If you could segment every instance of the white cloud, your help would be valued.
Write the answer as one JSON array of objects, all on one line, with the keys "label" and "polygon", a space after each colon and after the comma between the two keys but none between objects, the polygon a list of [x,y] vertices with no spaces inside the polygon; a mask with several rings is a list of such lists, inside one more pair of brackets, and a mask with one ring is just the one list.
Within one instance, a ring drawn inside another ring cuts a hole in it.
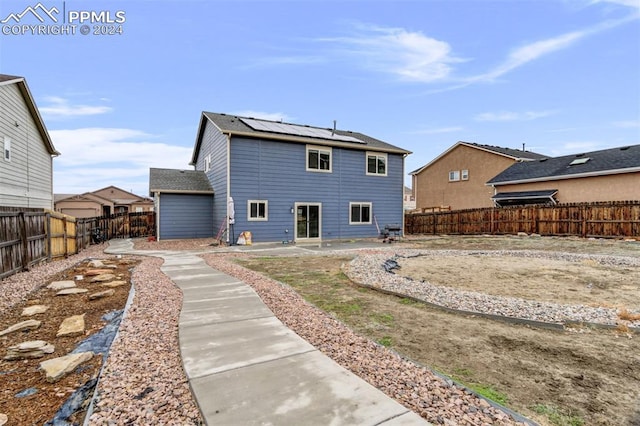
[{"label": "white cloud", "polygon": [[165,143],[154,141],[158,137],[133,129],[105,128],[82,128],[70,130],[53,130],[49,131],[54,144],[61,155],[54,160],[54,193],[79,193],[96,190],[109,185],[114,185],[126,190],[135,189],[133,192],[139,195],[146,195],[148,190],[149,168],[191,169],[190,163],[193,148],[169,145]]},{"label": "white cloud", "polygon": [[594,0],[591,2],[595,4],[602,3],[609,3],[616,4],[629,7],[640,9],[640,0]]},{"label": "white cloud", "polygon": [[104,106],[74,105],[70,104],[68,100],[60,97],[53,97],[52,96],[44,98],[48,105],[39,107],[40,113],[46,118],[51,119],[93,115],[103,114],[112,111],[112,107]]},{"label": "white cloud", "polygon": [[352,60],[356,58],[359,63],[368,68],[381,72],[392,74],[403,80],[419,82],[432,82],[445,79],[452,73],[452,64],[464,61],[452,55],[452,49],[448,43],[426,36],[420,32],[413,32],[400,28],[392,28],[358,24],[354,35],[346,37],[326,38],[318,40],[322,42],[331,43],[335,48],[334,54],[345,56]]},{"label": "white cloud", "polygon": [[500,111],[498,112],[486,112],[477,115],[473,118],[477,121],[508,122],[506,121],[528,121],[552,115],[556,113],[555,111],[530,111],[522,112]]},{"label": "white cloud", "polygon": [[479,81],[491,81],[507,73],[528,63],[555,52],[569,48],[578,42],[587,37],[618,26],[638,18],[638,14],[632,14],[620,19],[604,21],[593,26],[577,31],[570,32],[553,37],[533,42],[522,46],[512,51],[503,63],[483,75],[476,76],[470,79],[470,82]]},{"label": "white cloud", "polygon": [[275,121],[283,121],[287,122],[292,120],[294,118],[284,113],[278,112],[271,113],[262,111],[250,110],[243,110],[232,113],[234,115],[251,118]]}]

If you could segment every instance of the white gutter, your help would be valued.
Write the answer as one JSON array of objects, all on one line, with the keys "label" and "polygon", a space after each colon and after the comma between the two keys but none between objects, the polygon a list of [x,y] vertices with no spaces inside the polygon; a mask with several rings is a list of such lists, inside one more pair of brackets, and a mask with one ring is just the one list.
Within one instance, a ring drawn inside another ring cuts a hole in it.
[{"label": "white gutter", "polygon": [[488,183],[484,184],[487,186],[506,185],[528,183],[563,180],[570,179],[590,177],[595,177],[609,175],[640,172],[640,167],[632,167],[634,168],[616,169],[583,173],[578,173],[569,175],[555,176],[550,176],[538,178],[525,179],[517,180]]}]

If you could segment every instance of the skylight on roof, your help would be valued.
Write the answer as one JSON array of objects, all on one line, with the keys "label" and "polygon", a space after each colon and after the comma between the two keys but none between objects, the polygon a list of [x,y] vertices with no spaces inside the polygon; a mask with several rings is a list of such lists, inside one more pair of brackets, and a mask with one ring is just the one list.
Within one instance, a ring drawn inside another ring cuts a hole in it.
[{"label": "skylight on roof", "polygon": [[573,160],[569,165],[570,166],[579,165],[587,163],[591,158],[589,157],[585,157],[583,158],[578,158]]},{"label": "skylight on roof", "polygon": [[318,128],[285,123],[281,123],[247,118],[241,118],[241,121],[253,129],[259,131],[264,131],[274,133],[316,138],[349,142],[364,143],[364,142],[354,137],[342,135],[336,133],[328,129]]}]

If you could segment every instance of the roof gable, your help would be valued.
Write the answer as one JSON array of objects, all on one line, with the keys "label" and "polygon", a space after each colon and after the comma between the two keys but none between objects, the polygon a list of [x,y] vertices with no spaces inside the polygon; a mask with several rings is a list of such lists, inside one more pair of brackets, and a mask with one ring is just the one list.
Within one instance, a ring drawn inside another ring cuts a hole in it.
[{"label": "roof gable", "polygon": [[128,191],[127,191],[115,186],[111,185],[91,192],[90,193],[101,197],[108,200],[116,202],[122,202],[126,201],[131,202],[131,200],[135,201],[147,201],[145,198]]},{"label": "roof gable", "polygon": [[213,188],[206,175],[203,171],[170,169],[150,168],[150,179],[149,184],[150,192],[150,196],[157,192],[164,193],[191,193],[214,194]]},{"label": "roof gable", "polygon": [[531,162],[514,164],[490,180],[486,184],[501,184],[563,179],[633,172],[640,172],[640,145],[634,145],[590,152],[538,160]]},{"label": "roof gable", "polygon": [[509,158],[515,161],[531,161],[545,158],[549,158],[547,156],[529,151],[519,150],[495,146],[462,141],[458,141],[453,145],[434,159],[425,165],[409,173],[412,175],[418,174],[447,155],[447,154],[461,146],[465,146],[474,149],[476,149],[493,154]]},{"label": "roof gable", "polygon": [[305,143],[374,151],[407,155],[411,152],[361,133],[351,131],[319,127],[245,117],[203,111],[198,131],[191,164],[196,164],[205,127],[207,122],[212,123],[219,131],[232,137],[246,137],[297,143]]},{"label": "roof gable", "polygon": [[46,127],[33,98],[24,77],[14,76],[4,74],[0,74],[0,85],[17,84],[17,85],[30,112],[40,135],[44,143],[46,148],[50,155],[54,156],[61,155],[55,148],[46,128]]}]

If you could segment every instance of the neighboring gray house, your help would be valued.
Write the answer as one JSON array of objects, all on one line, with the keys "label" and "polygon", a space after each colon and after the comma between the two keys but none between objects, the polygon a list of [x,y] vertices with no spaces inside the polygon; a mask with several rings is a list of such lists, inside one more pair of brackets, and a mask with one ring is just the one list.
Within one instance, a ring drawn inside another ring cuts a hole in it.
[{"label": "neighboring gray house", "polygon": [[[191,163],[198,173],[205,174],[213,189],[212,216],[215,234],[229,226],[232,240],[245,231],[251,232],[253,241],[316,242],[326,239],[377,237],[379,229],[388,224],[403,224],[403,195],[404,159],[410,152],[360,133],[329,128],[322,128],[207,112],[202,112]],[[173,235],[177,238],[188,235],[193,231],[175,232],[162,227],[173,226],[173,216],[195,208],[186,197],[192,189],[188,185],[175,192],[174,203],[181,207],[181,211],[169,211],[165,202],[161,201],[155,211],[167,221],[160,223],[160,234]],[[206,212],[209,207],[203,201],[199,211]]]},{"label": "neighboring gray house", "polygon": [[24,78],[15,76],[0,74],[0,146],[2,150],[2,158],[0,158],[0,206],[7,207],[53,209],[53,157],[60,155],[55,149]]},{"label": "neighboring gray house", "polygon": [[150,194],[154,199],[155,204],[154,209],[157,213],[156,220],[156,239],[200,238],[211,237],[214,233],[213,210],[213,190],[204,171],[150,168]]}]

